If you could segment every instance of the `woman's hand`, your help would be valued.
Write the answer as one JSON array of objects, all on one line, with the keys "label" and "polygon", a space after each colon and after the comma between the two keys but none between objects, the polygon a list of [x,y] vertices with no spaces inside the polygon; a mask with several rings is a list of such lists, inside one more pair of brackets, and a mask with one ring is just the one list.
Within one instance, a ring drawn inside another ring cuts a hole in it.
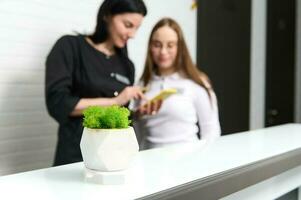
[{"label": "woman's hand", "polygon": [[143,93],[141,88],[137,86],[130,86],[128,87],[127,87],[123,90],[122,91],[118,96],[114,98],[115,103],[122,106],[126,104],[132,99],[145,99],[145,97]]},{"label": "woman's hand", "polygon": [[158,100],[154,101],[150,101],[142,105],[137,109],[137,113],[139,116],[146,115],[155,115],[159,110],[160,109],[163,102],[163,100]]}]

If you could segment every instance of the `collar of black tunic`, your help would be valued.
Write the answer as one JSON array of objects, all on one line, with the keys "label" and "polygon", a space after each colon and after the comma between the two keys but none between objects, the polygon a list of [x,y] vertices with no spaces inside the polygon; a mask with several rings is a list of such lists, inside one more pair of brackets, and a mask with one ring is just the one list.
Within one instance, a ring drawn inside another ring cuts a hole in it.
[{"label": "collar of black tunic", "polygon": [[115,47],[114,46],[115,50],[115,54],[109,55],[105,54],[104,52],[100,51],[94,47],[93,48],[92,44],[89,43],[86,38],[88,36],[84,35],[81,35],[79,36],[83,43],[87,46],[89,46],[87,47],[93,50],[91,51],[95,51],[98,54],[107,59],[109,59],[115,57],[116,55],[120,50],[121,49],[119,49]]}]

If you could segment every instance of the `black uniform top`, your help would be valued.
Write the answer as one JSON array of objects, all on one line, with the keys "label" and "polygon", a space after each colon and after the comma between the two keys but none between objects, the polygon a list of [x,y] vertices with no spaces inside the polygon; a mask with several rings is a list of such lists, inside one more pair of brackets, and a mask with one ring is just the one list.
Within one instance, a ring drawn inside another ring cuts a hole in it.
[{"label": "black uniform top", "polygon": [[120,92],[127,86],[133,84],[134,80],[134,68],[133,63],[127,58],[126,49],[116,49],[116,54],[109,57],[97,50],[86,41],[84,36],[80,35],[78,36],[64,36],[57,41],[47,58],[46,65],[46,101],[48,112],[59,124],[59,133],[54,165],[59,165],[82,161],[82,158],[79,146],[83,129],[82,124],[82,117],[70,117],[70,113],[72,112],[75,106],[81,98],[108,97],[112,97]]}]

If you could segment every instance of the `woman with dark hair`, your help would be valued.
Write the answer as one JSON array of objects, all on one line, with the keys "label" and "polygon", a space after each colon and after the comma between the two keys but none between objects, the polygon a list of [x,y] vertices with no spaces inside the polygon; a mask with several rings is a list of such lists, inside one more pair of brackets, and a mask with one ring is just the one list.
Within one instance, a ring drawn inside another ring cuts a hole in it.
[{"label": "woman with dark hair", "polygon": [[142,147],[144,149],[159,147],[174,144],[199,140],[207,141],[211,141],[220,136],[220,125],[218,116],[217,101],[209,80],[206,74],[198,69],[193,63],[186,45],[182,31],[179,25],[173,19],[167,18],[163,18],[153,27],[148,44],[148,49],[145,67],[140,84],[150,89],[144,94],[148,99],[164,89],[175,89],[179,92],[171,96],[165,100],[156,115],[145,115],[137,119],[136,124],[137,132],[143,136]]},{"label": "woman with dark hair", "polygon": [[135,70],[133,64],[128,57],[126,47],[128,39],[132,38],[135,34],[147,12],[145,5],[142,0],[104,0],[98,12],[96,29],[94,33],[90,35],[64,36],[57,41],[47,58],[46,65],[46,104],[49,113],[59,124],[58,142],[55,157],[54,165],[59,165],[82,161],[82,158],[79,146],[83,129],[82,124],[82,111],[89,106],[96,105],[104,106],[115,105],[127,106],[130,99],[143,99],[143,93],[139,87],[133,87]]}]

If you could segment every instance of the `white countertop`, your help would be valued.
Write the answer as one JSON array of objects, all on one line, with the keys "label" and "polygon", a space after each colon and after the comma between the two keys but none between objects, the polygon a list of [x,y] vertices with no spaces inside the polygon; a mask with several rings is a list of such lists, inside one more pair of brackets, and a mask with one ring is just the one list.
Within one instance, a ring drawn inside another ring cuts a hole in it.
[{"label": "white countertop", "polygon": [[256,162],[291,151],[296,149],[301,148],[301,124],[288,124],[280,126],[258,130],[223,136],[214,143],[210,145],[205,145],[201,142],[156,149],[140,152],[126,173],[126,183],[122,185],[98,185],[84,181],[84,167],[83,163],[78,163],[45,169],[38,170],[0,177],[0,186],[1,196],[10,199],[65,199],[98,199],[132,199],[139,198],[196,180],[201,179]]}]

